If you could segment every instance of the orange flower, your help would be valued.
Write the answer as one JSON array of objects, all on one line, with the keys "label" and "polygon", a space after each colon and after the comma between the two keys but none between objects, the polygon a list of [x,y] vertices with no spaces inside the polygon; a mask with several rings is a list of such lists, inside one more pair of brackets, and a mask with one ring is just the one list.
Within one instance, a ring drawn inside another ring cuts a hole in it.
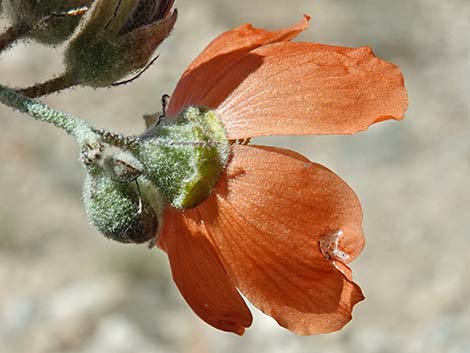
[{"label": "orange flower", "polygon": [[[174,280],[182,295],[197,315],[215,328],[240,334],[253,323],[251,313],[237,289],[257,307],[275,319],[282,326],[298,334],[307,335],[338,330],[350,320],[352,307],[364,298],[359,287],[353,282],[348,263],[358,256],[365,244],[361,228],[362,214],[359,201],[348,185],[331,171],[292,151],[271,147],[233,144],[230,162],[210,197],[196,207],[184,211],[167,207],[164,217],[165,221],[159,239],[159,246],[167,252]],[[314,43],[295,43],[289,41],[307,27],[308,19],[306,15],[302,21],[290,28],[271,32],[244,25],[220,35],[187,68],[177,85],[168,108],[168,115],[175,116],[188,106],[202,106],[214,109],[226,128],[227,137],[233,140],[265,135],[294,134],[351,134],[365,129],[371,124],[388,119],[402,119],[407,106],[407,96],[401,72],[396,66],[375,57],[369,48],[353,49]]]}]

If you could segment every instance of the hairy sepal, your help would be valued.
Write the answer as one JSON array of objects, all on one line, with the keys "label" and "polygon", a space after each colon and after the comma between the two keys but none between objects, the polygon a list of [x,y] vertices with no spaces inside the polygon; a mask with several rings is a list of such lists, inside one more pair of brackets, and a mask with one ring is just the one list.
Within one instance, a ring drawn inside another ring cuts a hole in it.
[{"label": "hairy sepal", "polygon": [[106,237],[122,243],[141,243],[150,241],[156,237],[162,222],[162,212],[161,199],[158,192],[152,184],[142,176],[132,182],[124,183],[113,180],[102,172],[89,172],[85,178],[83,198],[88,217],[94,226]]},{"label": "hairy sepal", "polygon": [[198,107],[188,107],[173,123],[156,126],[151,132],[145,134],[138,152],[138,158],[143,164],[146,175],[157,187],[172,206],[181,209],[195,207],[207,198],[215,186],[228,160],[230,148],[223,126],[213,111]]}]

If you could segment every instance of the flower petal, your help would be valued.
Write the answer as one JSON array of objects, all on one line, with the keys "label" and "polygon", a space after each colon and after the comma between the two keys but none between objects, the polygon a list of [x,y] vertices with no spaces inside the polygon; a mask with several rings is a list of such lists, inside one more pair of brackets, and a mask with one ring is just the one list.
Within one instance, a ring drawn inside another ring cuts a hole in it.
[{"label": "flower petal", "polygon": [[[329,332],[341,329],[351,318],[352,306],[363,299],[360,288],[341,272],[348,267],[337,269],[333,261],[325,259],[319,246],[321,240],[339,230],[343,230],[344,238],[340,239],[339,246],[353,259],[363,248],[363,238],[361,229],[362,213],[357,197],[344,181],[327,169],[291,152],[278,149],[235,145],[233,149],[233,158],[211,197],[197,207],[229,273],[241,292],[256,306],[290,330],[303,335]],[[348,244],[348,248],[343,247],[343,242]]]},{"label": "flower petal", "polygon": [[[355,232],[350,232],[341,239],[341,249],[350,256],[342,261],[333,261],[333,265],[342,272],[352,281],[352,275],[351,270],[346,264],[351,262],[360,254],[364,247],[365,241],[362,230]],[[297,152],[292,150],[279,148],[270,146],[252,146],[258,149],[272,152],[296,159],[301,162],[312,164],[319,168],[323,168],[331,173],[333,173],[323,166],[312,162],[306,157]],[[357,204],[351,208],[358,212],[356,220],[359,229],[361,229],[362,217],[362,210],[359,201],[354,194]],[[338,179],[352,192],[354,192],[339,177],[333,174]]]},{"label": "flower petal", "polygon": [[[389,119],[401,120],[407,107],[407,95],[402,75],[398,67],[375,57],[370,48],[365,47],[354,49],[310,43],[276,43],[253,50],[240,61],[229,73],[219,80],[205,96],[202,104],[211,107],[218,105],[217,111],[227,130],[229,139],[236,139],[266,135],[305,134],[350,134],[367,129],[373,123]],[[234,87],[233,91],[227,94],[226,87]],[[240,76],[244,81],[239,82]]]},{"label": "flower petal", "polygon": [[[226,74],[232,70],[243,57],[252,50],[265,44],[283,41],[289,41],[307,28],[310,17],[306,16],[294,26],[277,31],[268,31],[252,27],[250,24],[246,24],[222,34],[210,43],[206,48],[190,65],[185,71],[179,81],[172,95],[167,111],[169,115],[175,115],[188,105],[204,105],[204,98],[213,85],[219,81]],[[242,80],[243,76],[238,78]]]},{"label": "flower petal", "polygon": [[250,326],[252,322],[252,316],[244,301],[230,280],[209,239],[203,223],[195,210],[188,210],[184,212],[168,207],[165,214],[164,227],[159,239],[159,246],[167,252],[170,262],[174,281],[184,298],[198,316],[209,324],[221,330],[232,332],[242,335],[246,327]]}]

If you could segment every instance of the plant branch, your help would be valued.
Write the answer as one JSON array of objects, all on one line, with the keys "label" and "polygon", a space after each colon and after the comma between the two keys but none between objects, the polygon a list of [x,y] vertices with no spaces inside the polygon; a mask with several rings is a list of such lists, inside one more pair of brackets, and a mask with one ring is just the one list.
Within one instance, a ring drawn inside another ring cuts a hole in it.
[{"label": "plant branch", "polygon": [[30,98],[35,98],[51,94],[74,86],[77,84],[69,74],[66,73],[42,83],[36,84],[32,86],[22,89],[18,90],[18,92]]},{"label": "plant branch", "polygon": [[91,142],[104,143],[117,147],[133,150],[136,148],[140,139],[139,137],[127,136],[117,133],[110,132],[106,130],[93,128],[84,120],[48,106],[40,102],[25,96],[10,88],[0,85],[0,103],[26,114],[38,120],[49,123],[65,131],[76,138],[77,142],[81,145]]},{"label": "plant branch", "polygon": [[138,147],[141,140],[140,136],[128,136],[117,133],[112,132],[102,129],[98,129],[92,128],[92,131],[99,136],[101,141],[110,145],[117,147],[128,149],[133,151]]},{"label": "plant branch", "polygon": [[8,28],[2,33],[0,33],[0,52],[6,49],[11,46],[14,42],[18,40],[28,33],[31,29],[27,24],[17,24],[19,25],[14,25]]},{"label": "plant branch", "polygon": [[86,121],[68,114],[59,110],[54,109],[38,101],[29,98],[16,92],[16,91],[10,88],[0,85],[0,102],[14,109],[26,114],[38,120],[52,124],[80,140],[87,134],[93,133],[91,128]]}]

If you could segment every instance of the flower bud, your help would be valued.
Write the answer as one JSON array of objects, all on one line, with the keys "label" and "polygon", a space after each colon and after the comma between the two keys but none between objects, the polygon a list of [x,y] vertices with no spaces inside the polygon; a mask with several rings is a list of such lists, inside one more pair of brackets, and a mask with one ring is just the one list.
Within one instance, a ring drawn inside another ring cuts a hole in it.
[{"label": "flower bud", "polygon": [[88,12],[78,33],[70,42],[65,52],[65,59],[66,71],[78,84],[96,87],[105,87],[142,68],[147,64],[152,54],[157,47],[170,33],[174,26],[177,16],[176,10],[170,13],[174,0],[96,0]]},{"label": "flower bud", "polygon": [[140,175],[140,163],[129,153],[124,151],[112,152],[104,151],[108,155],[103,156],[101,147],[99,150],[88,150],[84,159],[87,170],[87,174],[84,184],[83,198],[87,214],[93,225],[105,236],[116,241],[124,243],[141,243],[154,240],[157,235],[162,222],[163,202],[158,191],[145,177]]},{"label": "flower bud", "polygon": [[129,183],[121,183],[113,180],[104,174],[98,175],[88,175],[85,181],[84,188],[84,201],[87,213],[89,218],[95,227],[105,236],[116,241],[124,243],[142,243],[154,239],[157,235],[159,227],[159,218],[151,205],[141,193],[135,182]]},{"label": "flower bud", "polygon": [[155,240],[162,225],[164,209],[167,204],[180,209],[195,207],[206,199],[211,193],[228,161],[230,150],[230,146],[223,126],[214,111],[199,107],[189,107],[170,123],[157,125],[139,137],[135,137],[126,148],[110,147],[111,137],[104,138],[109,142],[87,143],[83,147],[81,158],[87,170],[87,175],[84,185],[83,199],[89,219],[102,234],[111,239],[125,243],[141,243]]},{"label": "flower bud", "polygon": [[71,14],[67,14],[69,11],[87,6],[91,4],[94,0],[49,0],[45,1],[31,0],[3,0],[0,5],[4,10],[14,24],[21,27],[29,28],[28,37],[42,43],[52,45],[58,44],[68,39],[79,23],[82,16],[81,12]]}]

